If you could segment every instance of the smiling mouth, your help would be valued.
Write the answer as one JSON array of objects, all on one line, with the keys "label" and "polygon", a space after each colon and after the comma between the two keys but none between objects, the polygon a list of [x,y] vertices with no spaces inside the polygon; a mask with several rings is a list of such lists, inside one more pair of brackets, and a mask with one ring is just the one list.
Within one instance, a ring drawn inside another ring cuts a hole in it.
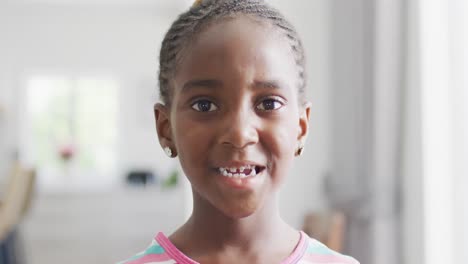
[{"label": "smiling mouth", "polygon": [[219,173],[223,176],[225,177],[234,178],[240,178],[253,177],[262,172],[265,168],[266,167],[255,165],[244,165],[246,166],[234,167],[222,167],[218,168]]}]

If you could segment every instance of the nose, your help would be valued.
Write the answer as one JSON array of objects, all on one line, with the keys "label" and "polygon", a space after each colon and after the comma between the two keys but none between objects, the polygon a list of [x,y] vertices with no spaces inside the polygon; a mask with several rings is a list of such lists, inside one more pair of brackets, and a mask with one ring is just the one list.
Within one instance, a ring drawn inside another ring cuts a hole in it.
[{"label": "nose", "polygon": [[231,111],[225,115],[223,122],[222,120],[223,126],[222,133],[219,138],[220,143],[224,146],[228,146],[237,149],[243,149],[250,145],[253,145],[257,143],[259,139],[257,128],[258,123],[255,119],[255,113],[251,112],[246,106],[246,109],[239,109],[235,111]]}]

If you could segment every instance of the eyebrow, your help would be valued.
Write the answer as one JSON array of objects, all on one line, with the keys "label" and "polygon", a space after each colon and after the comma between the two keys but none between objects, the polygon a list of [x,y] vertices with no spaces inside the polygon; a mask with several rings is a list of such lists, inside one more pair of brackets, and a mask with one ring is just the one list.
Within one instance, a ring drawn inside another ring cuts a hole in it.
[{"label": "eyebrow", "polygon": [[272,89],[281,89],[282,87],[282,85],[280,83],[280,82],[274,80],[262,81],[258,81],[256,80],[251,86],[254,88]]},{"label": "eyebrow", "polygon": [[182,88],[182,91],[187,91],[196,88],[214,88],[222,86],[222,82],[220,80],[210,79],[203,79],[199,80],[191,80],[185,83]]},{"label": "eyebrow", "polygon": [[[182,91],[187,91],[196,88],[215,88],[223,86],[223,82],[219,80],[213,79],[198,79],[200,80],[195,79],[197,80],[191,80],[185,83],[182,88]],[[279,82],[274,80],[262,81],[255,80],[250,86],[252,87],[250,88],[271,89],[281,89],[282,87],[283,86]]]}]

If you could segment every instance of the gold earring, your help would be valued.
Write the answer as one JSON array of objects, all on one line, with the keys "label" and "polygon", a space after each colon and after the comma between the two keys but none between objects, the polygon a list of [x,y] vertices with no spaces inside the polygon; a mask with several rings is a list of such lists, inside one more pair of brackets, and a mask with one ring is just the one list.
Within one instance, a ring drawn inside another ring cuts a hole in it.
[{"label": "gold earring", "polygon": [[171,158],[173,157],[172,149],[171,148],[166,146],[165,148],[164,146],[164,150],[167,156]]},{"label": "gold earring", "polygon": [[295,155],[297,156],[301,156],[304,150],[304,146],[301,144],[296,151]]}]

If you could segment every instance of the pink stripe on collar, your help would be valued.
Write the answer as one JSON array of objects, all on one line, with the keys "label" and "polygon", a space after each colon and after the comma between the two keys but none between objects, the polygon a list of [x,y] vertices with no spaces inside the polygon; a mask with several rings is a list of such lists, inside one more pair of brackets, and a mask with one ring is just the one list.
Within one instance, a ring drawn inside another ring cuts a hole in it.
[{"label": "pink stripe on collar", "polygon": [[281,262],[281,264],[293,264],[298,262],[304,255],[307,249],[308,245],[308,236],[302,231],[300,231],[300,239],[297,245],[293,251],[291,255],[289,255],[286,259]]},{"label": "pink stripe on collar", "polygon": [[[174,246],[170,240],[160,231],[155,238],[159,245],[164,248],[169,256],[170,256],[180,264],[201,264],[191,259]],[[304,255],[306,251],[307,247],[307,240],[308,242],[307,236],[304,232],[300,231],[300,238],[298,243],[292,253],[286,259],[281,262],[281,264],[294,264],[298,262]]]},{"label": "pink stripe on collar", "polygon": [[170,255],[173,259],[177,261],[178,264],[198,264],[200,263],[194,261],[184,254],[174,246],[170,240],[161,232],[159,232],[155,238],[158,243],[162,247],[166,250],[168,255]]}]

